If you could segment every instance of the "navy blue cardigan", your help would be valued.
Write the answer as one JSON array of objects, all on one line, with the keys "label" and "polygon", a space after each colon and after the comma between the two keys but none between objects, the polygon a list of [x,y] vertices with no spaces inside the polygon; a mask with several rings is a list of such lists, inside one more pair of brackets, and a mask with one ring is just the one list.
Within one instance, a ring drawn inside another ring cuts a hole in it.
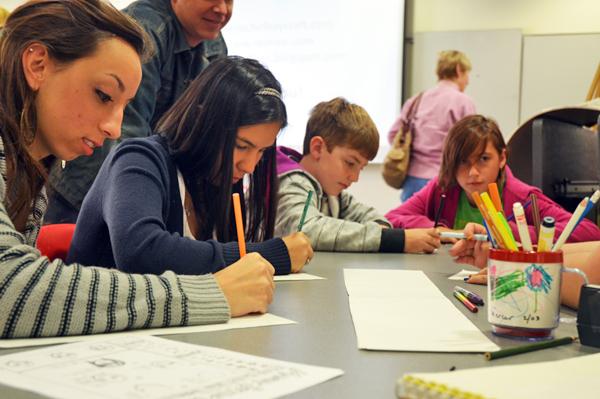
[{"label": "navy blue cardigan", "polygon": [[[108,155],[82,205],[67,261],[109,267],[115,267],[126,272],[160,274],[167,270],[189,275],[213,273],[239,260],[238,242],[220,243],[214,240],[199,241],[183,237],[183,213],[176,169],[161,136],[154,136],[126,140]],[[283,240],[276,238],[260,243],[247,243],[247,252],[258,252],[273,265],[277,274],[289,274],[291,267],[290,258]]]}]

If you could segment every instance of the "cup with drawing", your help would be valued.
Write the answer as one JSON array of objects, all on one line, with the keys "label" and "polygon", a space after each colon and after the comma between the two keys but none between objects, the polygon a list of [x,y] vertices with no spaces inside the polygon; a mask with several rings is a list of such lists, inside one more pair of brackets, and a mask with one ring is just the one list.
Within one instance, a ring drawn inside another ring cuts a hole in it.
[{"label": "cup with drawing", "polygon": [[568,272],[580,274],[587,285],[588,281],[586,275],[578,269],[564,267],[562,251],[550,252],[533,252],[511,251],[499,249],[491,249],[488,261],[488,320],[492,325],[493,334],[508,337],[527,340],[544,340],[553,338],[553,330],[559,325],[560,301],[560,290],[562,278],[562,272]]}]

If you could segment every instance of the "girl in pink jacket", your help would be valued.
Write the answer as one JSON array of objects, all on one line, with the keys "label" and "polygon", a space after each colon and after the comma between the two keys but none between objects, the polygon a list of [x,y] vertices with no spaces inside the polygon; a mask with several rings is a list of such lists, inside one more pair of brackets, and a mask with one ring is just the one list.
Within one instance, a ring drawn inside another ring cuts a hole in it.
[{"label": "girl in pink jacket", "polygon": [[[559,236],[572,215],[543,194],[537,187],[529,186],[515,177],[506,164],[507,157],[504,139],[495,121],[480,115],[472,115],[464,118],[455,124],[450,131],[445,141],[441,168],[438,177],[432,179],[426,186],[407,201],[384,215],[395,227],[407,228],[428,227],[433,226],[436,215],[439,211],[438,225],[441,230],[462,230],[468,222],[484,223],[482,217],[471,197],[472,192],[482,193],[488,191],[488,183],[497,182],[500,193],[505,215],[510,219],[509,223],[514,235],[518,236],[516,223],[511,219],[513,202],[527,203],[530,194],[536,194],[540,217],[551,216],[555,219],[555,235]],[[585,218],[575,229],[569,238],[569,242],[591,241],[600,240],[600,228]],[[532,242],[537,242],[531,207],[526,207],[525,213]],[[445,195],[445,201],[441,201],[442,195]]]}]

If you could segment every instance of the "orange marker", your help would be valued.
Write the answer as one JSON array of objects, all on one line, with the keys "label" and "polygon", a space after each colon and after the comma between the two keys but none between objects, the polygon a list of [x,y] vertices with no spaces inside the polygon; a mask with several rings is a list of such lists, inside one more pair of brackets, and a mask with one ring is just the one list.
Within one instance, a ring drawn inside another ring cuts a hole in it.
[{"label": "orange marker", "polygon": [[232,194],[236,226],[240,259],[246,255],[246,247],[245,242],[243,221],[241,208],[240,197],[238,193],[234,193]]},{"label": "orange marker", "polygon": [[501,212],[504,215],[503,207],[502,204],[497,184],[498,183],[494,182],[489,184],[488,185],[489,195],[490,195],[492,202],[494,205],[497,211]]}]

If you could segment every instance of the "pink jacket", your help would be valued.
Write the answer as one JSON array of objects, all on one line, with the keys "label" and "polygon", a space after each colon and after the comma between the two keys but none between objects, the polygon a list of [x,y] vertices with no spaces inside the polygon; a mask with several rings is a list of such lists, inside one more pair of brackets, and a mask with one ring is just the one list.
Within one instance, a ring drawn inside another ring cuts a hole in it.
[{"label": "pink jacket", "polygon": [[[434,219],[440,203],[440,196],[442,192],[438,186],[438,178],[435,177],[421,190],[400,206],[388,212],[385,216],[395,227],[409,228],[432,227],[434,223]],[[505,216],[513,215],[512,206],[515,201],[523,204],[528,200],[528,196],[532,193],[537,194],[540,217],[551,216],[555,218],[556,225],[555,237],[559,237],[572,215],[547,197],[537,188],[526,184],[515,177],[508,167],[505,167],[506,181],[502,195]],[[447,191],[444,207],[440,216],[439,224],[449,228],[453,228],[461,190],[459,186],[454,186]],[[600,239],[600,229],[588,219],[584,219],[575,229],[567,241],[570,242],[595,241]],[[531,207],[527,207],[524,212],[529,225],[529,232],[532,240],[535,244],[537,239],[533,225]],[[515,221],[510,221],[509,224],[514,236],[519,237]]]}]

